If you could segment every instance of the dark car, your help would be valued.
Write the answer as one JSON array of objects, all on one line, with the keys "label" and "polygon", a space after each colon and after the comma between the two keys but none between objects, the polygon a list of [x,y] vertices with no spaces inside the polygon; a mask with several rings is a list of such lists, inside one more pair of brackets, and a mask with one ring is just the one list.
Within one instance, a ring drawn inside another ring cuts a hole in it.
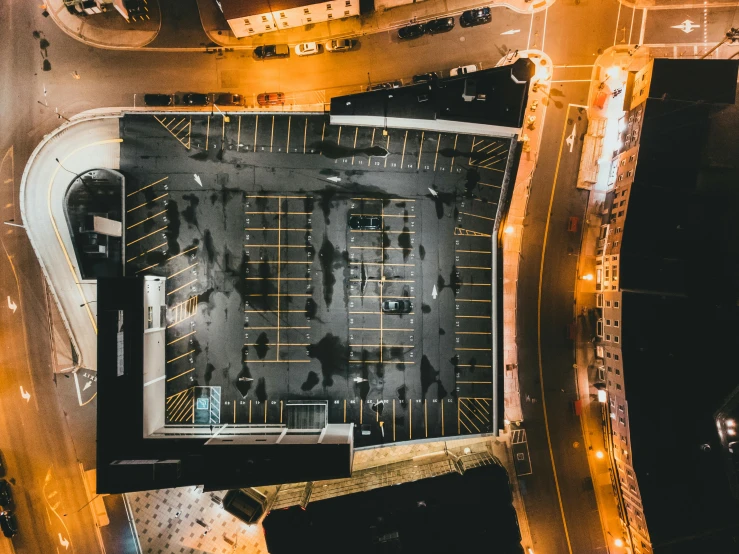
[{"label": "dark car", "polygon": [[378,216],[372,216],[354,215],[350,217],[349,223],[351,230],[380,230],[382,227],[382,218]]},{"label": "dark car", "polygon": [[7,508],[11,505],[13,500],[12,495],[12,491],[10,485],[7,480],[1,478],[0,483],[0,504],[3,508]]},{"label": "dark car", "polygon": [[434,72],[429,72],[431,73],[426,73],[413,76],[412,81],[415,85],[416,84],[426,83],[434,81],[438,79],[438,75]]},{"label": "dark car", "polygon": [[258,46],[254,51],[254,56],[260,59],[279,58],[289,57],[289,47],[285,44],[276,44],[274,45],[270,45]]},{"label": "dark car", "polygon": [[491,20],[491,10],[488,6],[466,11],[460,16],[460,23],[462,27],[469,27],[489,23]]},{"label": "dark car", "polygon": [[425,24],[426,28],[426,32],[430,34],[435,34],[447,32],[452,30],[455,26],[455,22],[453,17],[449,17],[447,18],[442,18],[429,21]]},{"label": "dark car", "polygon": [[382,308],[383,312],[390,313],[409,313],[413,310],[413,306],[410,300],[399,299],[397,300],[387,300],[382,303]]},{"label": "dark car", "polygon": [[257,101],[258,105],[263,106],[284,105],[285,101],[285,97],[284,93],[280,92],[272,92],[270,93],[262,93],[257,96]]},{"label": "dark car", "polygon": [[173,100],[172,95],[168,94],[145,94],[144,99],[145,105],[150,106],[173,106]]},{"label": "dark car", "polygon": [[8,510],[0,512],[0,528],[6,538],[11,538],[17,534],[18,529],[17,525],[17,521],[13,512]]},{"label": "dark car", "polygon": [[228,93],[220,93],[218,94],[214,94],[214,104],[222,106],[243,106],[243,99],[242,95],[238,94]]},{"label": "dark car", "polygon": [[418,38],[424,35],[426,31],[425,25],[421,24],[412,24],[414,25],[409,25],[398,30],[398,35],[399,39],[404,40]]},{"label": "dark car", "polygon": [[182,103],[186,105],[193,106],[206,106],[210,104],[210,100],[206,94],[200,93],[185,93],[182,98]]}]

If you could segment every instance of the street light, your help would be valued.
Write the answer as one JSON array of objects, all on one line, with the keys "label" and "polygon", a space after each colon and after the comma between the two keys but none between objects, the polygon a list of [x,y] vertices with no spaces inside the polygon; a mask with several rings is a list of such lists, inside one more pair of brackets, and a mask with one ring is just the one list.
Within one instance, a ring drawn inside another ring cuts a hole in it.
[{"label": "street light", "polygon": [[597,450],[595,454],[596,458],[601,459],[605,458],[604,457],[604,453],[600,450]]},{"label": "street light", "polygon": [[223,112],[220,109],[217,105],[218,104],[212,103],[213,107],[223,116],[224,120],[226,123],[230,122],[230,117],[228,116]]}]

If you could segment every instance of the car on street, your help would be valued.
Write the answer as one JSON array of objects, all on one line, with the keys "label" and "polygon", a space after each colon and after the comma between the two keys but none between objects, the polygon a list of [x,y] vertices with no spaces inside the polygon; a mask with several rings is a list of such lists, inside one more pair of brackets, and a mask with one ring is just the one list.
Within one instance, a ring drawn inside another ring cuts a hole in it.
[{"label": "car on street", "polygon": [[244,103],[243,96],[239,94],[227,93],[216,93],[213,95],[214,99],[214,104],[221,106],[242,106]]},{"label": "car on street", "polygon": [[443,18],[436,19],[426,22],[425,26],[427,34],[435,34],[447,32],[452,30],[455,26],[455,22],[453,17],[449,17]]},{"label": "car on street", "polygon": [[413,305],[410,300],[400,299],[395,300],[387,300],[382,303],[382,308],[383,312],[388,313],[409,313],[413,310]]},{"label": "car on street", "polygon": [[18,529],[17,525],[17,521],[15,515],[11,510],[5,510],[0,513],[0,529],[2,529],[3,535],[8,538],[11,538],[17,534]]},{"label": "car on street", "polygon": [[349,221],[349,225],[352,230],[380,230],[382,227],[382,217],[376,216],[352,215]]},{"label": "car on street", "polygon": [[171,94],[144,94],[144,101],[145,105],[150,106],[173,106],[173,98]]},{"label": "car on street", "polygon": [[345,52],[354,49],[355,44],[352,40],[346,39],[338,39],[334,40],[331,40],[325,43],[325,49],[329,52]]},{"label": "car on street", "polygon": [[182,103],[186,105],[193,106],[206,106],[210,104],[210,100],[207,94],[199,93],[185,93],[182,98]]},{"label": "car on street", "polygon": [[476,65],[467,65],[465,66],[460,66],[451,70],[450,71],[450,76],[454,77],[455,76],[464,75],[478,71]]},{"label": "car on street", "polygon": [[387,82],[382,83],[378,83],[367,86],[367,91],[381,90],[385,90],[390,89],[399,88],[402,86],[402,82],[398,80]]},{"label": "car on street", "polygon": [[258,95],[257,100],[258,105],[265,106],[284,105],[285,101],[285,97],[284,93],[280,92],[266,92]]},{"label": "car on street", "polygon": [[296,45],[294,49],[296,56],[307,56],[317,54],[321,51],[319,48],[318,43],[314,42],[305,42]]},{"label": "car on street", "polygon": [[488,7],[483,7],[465,11],[460,17],[460,25],[463,27],[469,27],[489,23],[491,20],[491,9]]},{"label": "car on street", "polygon": [[10,485],[7,480],[1,478],[0,483],[0,505],[4,509],[8,508],[12,503],[13,500],[12,495],[12,491]]},{"label": "car on street", "polygon": [[274,44],[272,45],[265,45],[256,47],[254,51],[254,56],[259,59],[280,58],[284,58],[289,56],[289,47],[285,44]]},{"label": "car on street", "polygon": [[412,79],[413,84],[417,84],[426,83],[434,81],[438,79],[438,75],[434,72],[424,73],[425,74],[414,75]]},{"label": "car on street", "polygon": [[414,39],[423,36],[426,32],[426,27],[422,24],[413,24],[400,28],[398,31],[398,38],[402,40]]}]

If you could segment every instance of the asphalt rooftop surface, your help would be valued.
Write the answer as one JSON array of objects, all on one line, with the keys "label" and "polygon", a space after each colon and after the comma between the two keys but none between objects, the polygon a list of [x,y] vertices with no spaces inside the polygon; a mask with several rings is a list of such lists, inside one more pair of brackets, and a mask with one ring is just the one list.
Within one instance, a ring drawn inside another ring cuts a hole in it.
[{"label": "asphalt rooftop surface", "polygon": [[[228,123],[220,114],[125,115],[121,121],[121,170],[125,177],[125,255],[127,275],[153,274],[167,276],[167,423],[282,423],[285,400],[328,399],[330,423],[355,422],[357,446],[491,431],[491,237],[501,185],[508,161],[510,141],[444,133],[331,126],[327,116],[299,114],[232,114]],[[353,214],[381,217],[381,230],[351,230],[348,221]],[[409,299],[410,313],[382,313],[383,300]],[[199,397],[211,398],[199,404],[210,411],[204,419],[196,415]]]}]

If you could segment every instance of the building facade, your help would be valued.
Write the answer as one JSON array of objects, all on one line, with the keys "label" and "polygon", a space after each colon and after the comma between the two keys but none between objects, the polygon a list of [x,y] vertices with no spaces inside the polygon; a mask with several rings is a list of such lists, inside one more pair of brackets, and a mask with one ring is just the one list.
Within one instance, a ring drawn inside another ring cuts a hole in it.
[{"label": "building facade", "polygon": [[342,0],[314,3],[309,0],[216,0],[229,26],[236,37],[241,38],[318,23],[358,16],[360,12],[360,0]]}]

